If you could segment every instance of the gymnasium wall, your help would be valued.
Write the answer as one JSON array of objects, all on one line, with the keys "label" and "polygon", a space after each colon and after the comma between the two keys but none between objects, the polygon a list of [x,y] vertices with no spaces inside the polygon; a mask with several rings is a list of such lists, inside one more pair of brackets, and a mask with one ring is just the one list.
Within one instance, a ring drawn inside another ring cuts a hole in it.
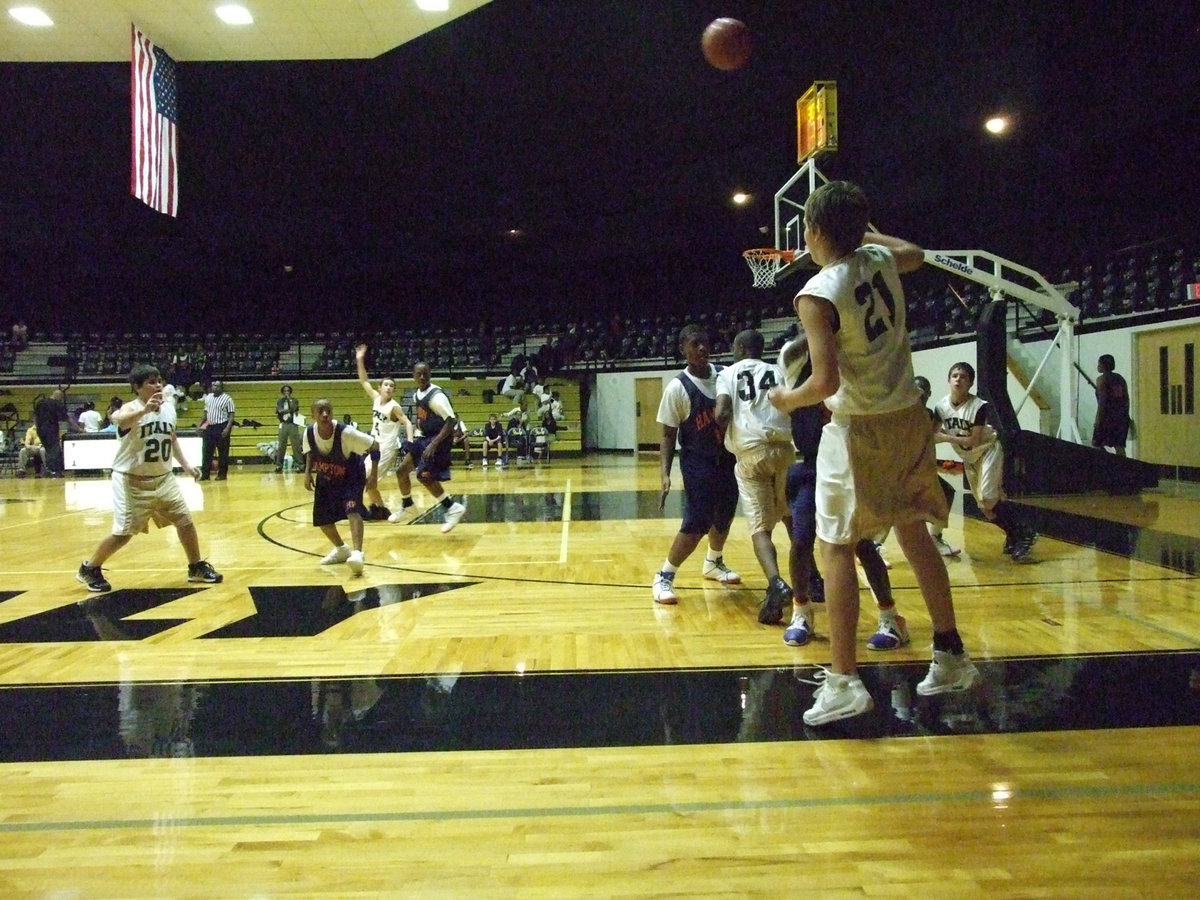
[{"label": "gymnasium wall", "polygon": [[[357,380],[343,379],[322,381],[226,381],[225,389],[235,401],[235,427],[231,436],[231,457],[248,462],[267,462],[258,445],[276,441],[278,429],[274,406],[284,383],[290,384],[306,418],[313,401],[322,397],[330,400],[339,419],[347,412],[364,431],[371,425],[371,403]],[[496,389],[496,379],[462,378],[438,379],[434,381],[449,394],[456,411],[470,430],[482,429],[491,412],[501,416],[514,406],[508,398],[496,396],[491,404],[487,402],[483,391]],[[572,379],[554,377],[546,379],[547,388],[560,392],[565,415],[552,451],[553,455],[579,455],[582,443],[578,382]],[[111,396],[132,399],[134,393],[127,382],[99,384],[82,384],[72,387],[67,396],[68,407],[73,410],[88,398],[103,413]],[[9,388],[11,393],[0,400],[14,403],[23,422],[29,421],[35,398],[54,390],[54,385],[22,385]],[[204,416],[203,402],[194,400],[180,406],[177,419],[181,429],[194,428]],[[402,379],[397,386],[397,396],[416,387],[412,379]],[[481,439],[472,442],[473,456],[478,459]],[[23,427],[15,436],[19,440],[24,434]],[[455,448],[455,457],[461,456],[461,451]]]},{"label": "gymnasium wall", "polygon": [[[635,384],[637,379],[659,375],[665,385],[680,369],[669,370],[597,374],[586,418],[585,449],[610,450],[632,450],[636,447]],[[1079,366],[1094,380],[1098,356],[1107,353],[1114,357],[1117,371],[1129,380],[1134,422],[1138,421],[1139,372],[1146,372],[1157,380],[1157,360],[1138,360],[1135,348],[1138,336],[1148,332],[1193,327],[1200,323],[1200,316],[1169,323],[1088,333],[1077,337]],[[935,400],[946,394],[946,379],[950,365],[961,360],[976,364],[976,344],[971,342],[919,351],[914,354],[914,372],[930,379]],[[1017,415],[1023,429],[1053,435],[1057,422],[1031,397]],[[1090,439],[1096,412],[1095,396],[1090,386],[1081,377],[1076,416],[1084,441]],[[1009,374],[1009,394],[1015,407],[1024,395],[1024,386]],[[1059,355],[1056,349],[1051,355],[1041,378],[1057,378]],[[1050,340],[1026,343],[1028,352],[1040,359],[1045,353]],[[1175,452],[1168,448],[1156,448],[1151,462],[1170,463]],[[1140,458],[1138,441],[1132,438],[1128,448],[1130,457]],[[940,457],[949,459],[954,454],[947,444],[938,446]]]}]

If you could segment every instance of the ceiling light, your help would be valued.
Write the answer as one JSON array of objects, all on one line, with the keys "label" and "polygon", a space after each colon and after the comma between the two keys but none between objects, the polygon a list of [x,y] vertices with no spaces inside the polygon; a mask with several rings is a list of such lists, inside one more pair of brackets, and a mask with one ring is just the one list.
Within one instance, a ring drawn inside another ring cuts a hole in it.
[{"label": "ceiling light", "polygon": [[35,27],[48,27],[54,25],[53,20],[44,12],[40,9],[35,7],[16,7],[9,9],[10,16],[22,24]]},{"label": "ceiling light", "polygon": [[244,6],[233,4],[216,7],[215,12],[218,17],[227,24],[232,25],[248,25],[253,24],[254,20],[250,12]]},{"label": "ceiling light", "polygon": [[988,119],[985,123],[985,127],[991,134],[1000,134],[1007,130],[1009,126],[1009,120],[1003,116],[995,116]]},{"label": "ceiling light", "polygon": [[436,12],[443,12],[449,10],[449,0],[415,0],[416,6],[423,11]]},{"label": "ceiling light", "polygon": [[749,195],[740,191],[732,195],[732,199],[735,204],[742,205],[749,201]]}]

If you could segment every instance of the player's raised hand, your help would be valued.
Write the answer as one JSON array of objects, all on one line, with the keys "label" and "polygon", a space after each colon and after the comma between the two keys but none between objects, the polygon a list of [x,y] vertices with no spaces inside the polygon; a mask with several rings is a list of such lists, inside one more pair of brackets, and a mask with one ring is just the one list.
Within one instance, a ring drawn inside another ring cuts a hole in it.
[{"label": "player's raised hand", "polygon": [[368,347],[365,343],[356,345],[355,349],[356,359],[360,360],[364,359],[368,350]]}]

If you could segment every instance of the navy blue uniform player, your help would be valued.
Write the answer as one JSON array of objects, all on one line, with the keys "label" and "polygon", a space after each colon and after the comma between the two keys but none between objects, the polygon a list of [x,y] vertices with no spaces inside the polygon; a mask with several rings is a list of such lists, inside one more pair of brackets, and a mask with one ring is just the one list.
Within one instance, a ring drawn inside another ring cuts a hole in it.
[{"label": "navy blue uniform player", "polygon": [[[306,457],[305,488],[314,493],[313,524],[323,532],[333,545],[333,550],[320,561],[324,564],[346,563],[354,575],[361,575],[364,565],[363,542],[363,493],[366,483],[365,456],[378,448],[378,443],[370,436],[349,425],[335,422],[332,404],[328,399],[319,399],[312,404],[312,422],[306,427],[303,438],[303,449]],[[353,549],[346,546],[341,537],[336,522],[348,519]]]},{"label": "navy blue uniform player", "polygon": [[404,493],[410,473],[414,473],[435,500],[443,507],[444,523],[441,530],[445,534],[456,526],[465,512],[465,504],[456,501],[444,491],[441,483],[450,479],[452,441],[458,419],[447,394],[439,387],[431,383],[431,370],[427,363],[419,362],[414,365],[413,376],[418,388],[414,394],[415,438],[401,447],[402,459],[398,474]]},{"label": "navy blue uniform player", "polygon": [[680,333],[680,349],[689,364],[664,390],[657,418],[662,427],[660,458],[662,485],[659,508],[663,509],[672,484],[670,478],[677,437],[681,446],[680,465],[684,482],[684,519],[661,570],[656,574],[652,586],[653,600],[660,604],[674,604],[678,601],[672,587],[676,571],[695,549],[704,533],[708,533],[709,545],[702,572],[704,578],[726,584],[740,584],[740,576],[723,563],[723,550],[738,502],[738,490],[734,473],[735,457],[723,446],[723,438],[715,417],[717,367],[709,362],[709,338],[702,328],[689,324]]},{"label": "navy blue uniform player", "polygon": [[[827,409],[821,404],[797,408],[790,414],[793,440],[799,457],[787,473],[786,490],[792,525],[789,565],[794,590],[792,619],[784,634],[784,642],[791,646],[804,646],[813,635],[812,585],[817,582],[814,555],[816,532],[816,461],[822,430],[829,417]],[[865,538],[856,544],[855,552],[878,604],[880,620],[879,628],[868,641],[868,648],[874,650],[892,650],[909,643],[905,620],[896,613],[887,567],[874,541]],[[807,357],[807,343],[801,339],[788,343],[781,351],[779,365],[789,376],[789,388],[801,383],[811,375],[811,364]],[[811,586],[806,594],[803,585]]]}]

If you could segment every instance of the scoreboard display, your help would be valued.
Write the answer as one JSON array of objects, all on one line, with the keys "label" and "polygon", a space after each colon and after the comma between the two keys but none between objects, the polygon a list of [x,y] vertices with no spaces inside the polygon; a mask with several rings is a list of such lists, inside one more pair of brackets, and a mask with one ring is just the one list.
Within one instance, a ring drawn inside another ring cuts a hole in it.
[{"label": "scoreboard display", "polygon": [[838,144],[837,109],[837,87],[835,81],[816,81],[797,102],[798,164],[802,164],[822,154],[836,151]]}]

